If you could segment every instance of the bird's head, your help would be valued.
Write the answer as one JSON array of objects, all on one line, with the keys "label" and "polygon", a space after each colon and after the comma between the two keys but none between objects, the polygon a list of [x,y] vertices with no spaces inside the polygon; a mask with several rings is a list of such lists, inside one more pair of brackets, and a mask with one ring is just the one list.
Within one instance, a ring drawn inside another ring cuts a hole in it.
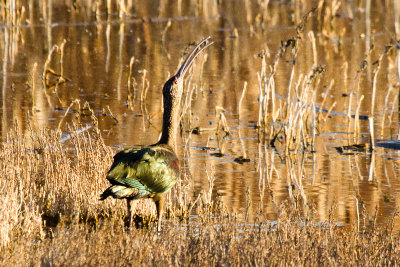
[{"label": "bird's head", "polygon": [[191,66],[195,58],[206,48],[214,42],[208,42],[210,36],[206,37],[198,43],[188,55],[178,70],[177,73],[166,82],[163,89],[163,93],[164,97],[169,97],[176,98],[177,96],[181,96],[183,89],[183,83],[184,77],[186,73]]},{"label": "bird's head", "polygon": [[164,98],[175,98],[181,95],[183,90],[183,78],[179,77],[173,76],[165,83],[163,90],[163,94]]}]

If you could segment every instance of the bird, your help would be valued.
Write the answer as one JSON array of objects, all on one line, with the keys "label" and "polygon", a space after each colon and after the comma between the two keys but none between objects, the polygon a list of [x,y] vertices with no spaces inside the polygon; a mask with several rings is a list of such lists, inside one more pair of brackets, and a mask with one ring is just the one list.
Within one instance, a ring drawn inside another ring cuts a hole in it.
[{"label": "bird", "polygon": [[176,137],[180,116],[179,111],[183,88],[184,77],[196,57],[205,49],[214,42],[209,42],[210,37],[208,36],[203,39],[193,48],[179,68],[177,72],[164,84],[162,92],[163,96],[163,117],[161,137],[157,143],[139,148],[129,148],[121,151],[115,154],[113,163],[106,176],[111,185],[100,196],[100,200],[105,200],[110,196],[116,199],[127,199],[127,213],[128,219],[127,226],[130,227],[132,219],[131,208],[131,201],[143,198],[151,198],[155,203],[157,214],[157,231],[161,232],[161,223],[166,193],[172,188],[179,178],[180,174],[180,167],[179,160],[176,153]]}]

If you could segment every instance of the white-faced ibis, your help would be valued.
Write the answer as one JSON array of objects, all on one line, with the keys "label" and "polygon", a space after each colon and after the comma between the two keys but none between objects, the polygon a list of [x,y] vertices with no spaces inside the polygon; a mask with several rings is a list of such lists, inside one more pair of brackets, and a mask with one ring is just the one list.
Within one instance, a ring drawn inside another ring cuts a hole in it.
[{"label": "white-faced ibis", "polygon": [[185,74],[192,64],[195,58],[207,47],[213,43],[208,42],[210,37],[206,37],[196,45],[179,68],[176,74],[167,81],[163,88],[163,119],[162,134],[160,140],[156,143],[152,145],[140,148],[132,148],[121,151],[114,156],[114,161],[106,177],[111,184],[101,195],[101,201],[110,196],[114,198],[127,200],[128,220],[128,226],[130,226],[132,218],[131,211],[131,201],[136,199],[145,198],[152,198],[156,204],[157,214],[157,230],[161,231],[161,223],[165,194],[173,187],[180,175],[179,161],[175,152],[177,128],[179,123],[180,116],[179,111],[183,87],[183,83]]}]

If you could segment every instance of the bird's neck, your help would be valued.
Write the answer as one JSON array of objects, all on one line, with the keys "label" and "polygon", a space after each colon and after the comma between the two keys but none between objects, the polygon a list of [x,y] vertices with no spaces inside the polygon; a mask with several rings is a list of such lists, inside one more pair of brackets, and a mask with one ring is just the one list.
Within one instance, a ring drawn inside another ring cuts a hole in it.
[{"label": "bird's neck", "polygon": [[180,102],[180,96],[173,97],[169,95],[164,95],[163,103],[164,107],[163,118],[162,134],[158,144],[166,144],[175,149],[176,143],[176,138],[179,120],[180,116],[179,112]]}]

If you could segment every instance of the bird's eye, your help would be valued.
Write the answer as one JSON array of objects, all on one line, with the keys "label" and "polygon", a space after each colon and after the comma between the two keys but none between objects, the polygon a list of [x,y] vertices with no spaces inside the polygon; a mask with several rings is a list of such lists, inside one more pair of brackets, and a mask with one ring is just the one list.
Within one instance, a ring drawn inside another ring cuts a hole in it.
[{"label": "bird's eye", "polygon": [[175,78],[174,80],[174,84],[177,84],[178,82],[178,78]]}]

